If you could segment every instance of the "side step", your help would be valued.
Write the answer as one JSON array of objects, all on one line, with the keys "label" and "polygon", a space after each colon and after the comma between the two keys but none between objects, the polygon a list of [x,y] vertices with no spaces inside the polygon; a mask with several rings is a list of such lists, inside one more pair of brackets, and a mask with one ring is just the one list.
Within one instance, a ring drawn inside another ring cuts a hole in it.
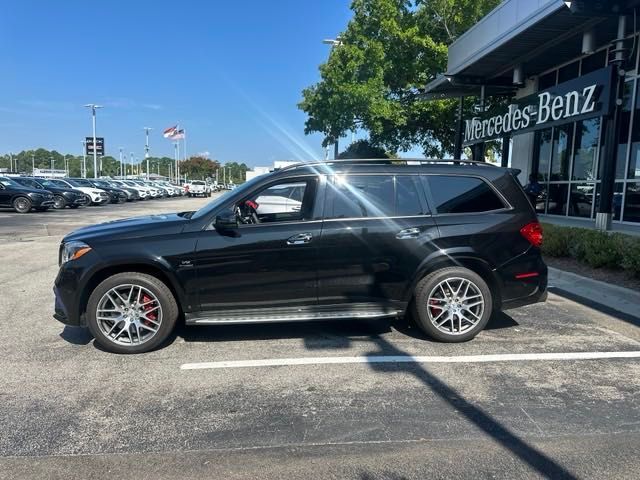
[{"label": "side step", "polygon": [[300,322],[322,320],[361,319],[369,319],[394,317],[403,313],[397,308],[374,304],[347,304],[326,306],[250,309],[240,309],[210,312],[203,312],[185,315],[185,324],[190,325],[250,324],[286,322]]}]

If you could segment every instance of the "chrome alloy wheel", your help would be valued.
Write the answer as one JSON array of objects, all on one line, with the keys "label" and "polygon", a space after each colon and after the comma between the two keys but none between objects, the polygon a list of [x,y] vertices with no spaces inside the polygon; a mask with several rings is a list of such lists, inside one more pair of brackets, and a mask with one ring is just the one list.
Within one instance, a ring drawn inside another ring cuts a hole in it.
[{"label": "chrome alloy wheel", "polygon": [[439,330],[450,335],[460,335],[469,331],[482,319],[485,306],[484,297],[477,285],[466,278],[447,278],[435,286],[429,294],[428,303],[428,313],[430,322]]},{"label": "chrome alloy wheel", "polygon": [[104,294],[98,303],[96,314],[98,327],[105,337],[114,343],[127,346],[143,344],[155,336],[159,329],[162,322],[162,307],[157,297],[148,289],[139,285],[129,284],[123,284],[112,288]]}]

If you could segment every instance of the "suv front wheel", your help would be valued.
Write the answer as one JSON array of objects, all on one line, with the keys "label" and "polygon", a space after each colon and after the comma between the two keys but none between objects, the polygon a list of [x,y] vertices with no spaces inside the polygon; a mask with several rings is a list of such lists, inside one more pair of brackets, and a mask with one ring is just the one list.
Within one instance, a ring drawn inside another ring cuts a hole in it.
[{"label": "suv front wheel", "polygon": [[460,267],[448,267],[432,272],[420,281],[416,287],[415,293],[416,323],[426,334],[437,340],[445,342],[463,342],[474,338],[486,325],[492,313],[493,306],[491,292],[486,282],[476,273],[468,269]]},{"label": "suv front wheel", "polygon": [[150,275],[136,272],[126,272],[113,275],[102,282],[92,292],[87,305],[87,324],[97,343],[106,350],[116,353],[143,353],[158,347],[169,335],[173,329],[178,315],[178,307],[172,292],[162,281]]}]

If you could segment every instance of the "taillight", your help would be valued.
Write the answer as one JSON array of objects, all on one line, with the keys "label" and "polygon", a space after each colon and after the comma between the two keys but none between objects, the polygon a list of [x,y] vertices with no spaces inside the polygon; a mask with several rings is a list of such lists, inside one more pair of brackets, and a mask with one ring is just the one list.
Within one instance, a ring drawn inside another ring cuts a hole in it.
[{"label": "taillight", "polygon": [[520,232],[523,236],[528,241],[534,246],[538,248],[542,246],[543,242],[543,230],[541,226],[538,222],[531,222],[520,229]]}]

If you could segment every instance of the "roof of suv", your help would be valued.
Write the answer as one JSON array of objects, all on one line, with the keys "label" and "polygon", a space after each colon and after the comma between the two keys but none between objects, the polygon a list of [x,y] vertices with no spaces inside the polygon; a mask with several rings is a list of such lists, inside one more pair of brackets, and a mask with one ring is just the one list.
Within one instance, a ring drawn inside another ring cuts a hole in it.
[{"label": "roof of suv", "polygon": [[436,160],[414,159],[357,159],[355,160],[335,160],[301,163],[293,165],[274,171],[273,174],[310,173],[320,173],[324,174],[357,172],[362,173],[406,173],[411,174],[428,173],[451,174],[468,174],[481,176],[491,180],[503,176],[506,172],[514,170],[483,162],[464,160]]}]

